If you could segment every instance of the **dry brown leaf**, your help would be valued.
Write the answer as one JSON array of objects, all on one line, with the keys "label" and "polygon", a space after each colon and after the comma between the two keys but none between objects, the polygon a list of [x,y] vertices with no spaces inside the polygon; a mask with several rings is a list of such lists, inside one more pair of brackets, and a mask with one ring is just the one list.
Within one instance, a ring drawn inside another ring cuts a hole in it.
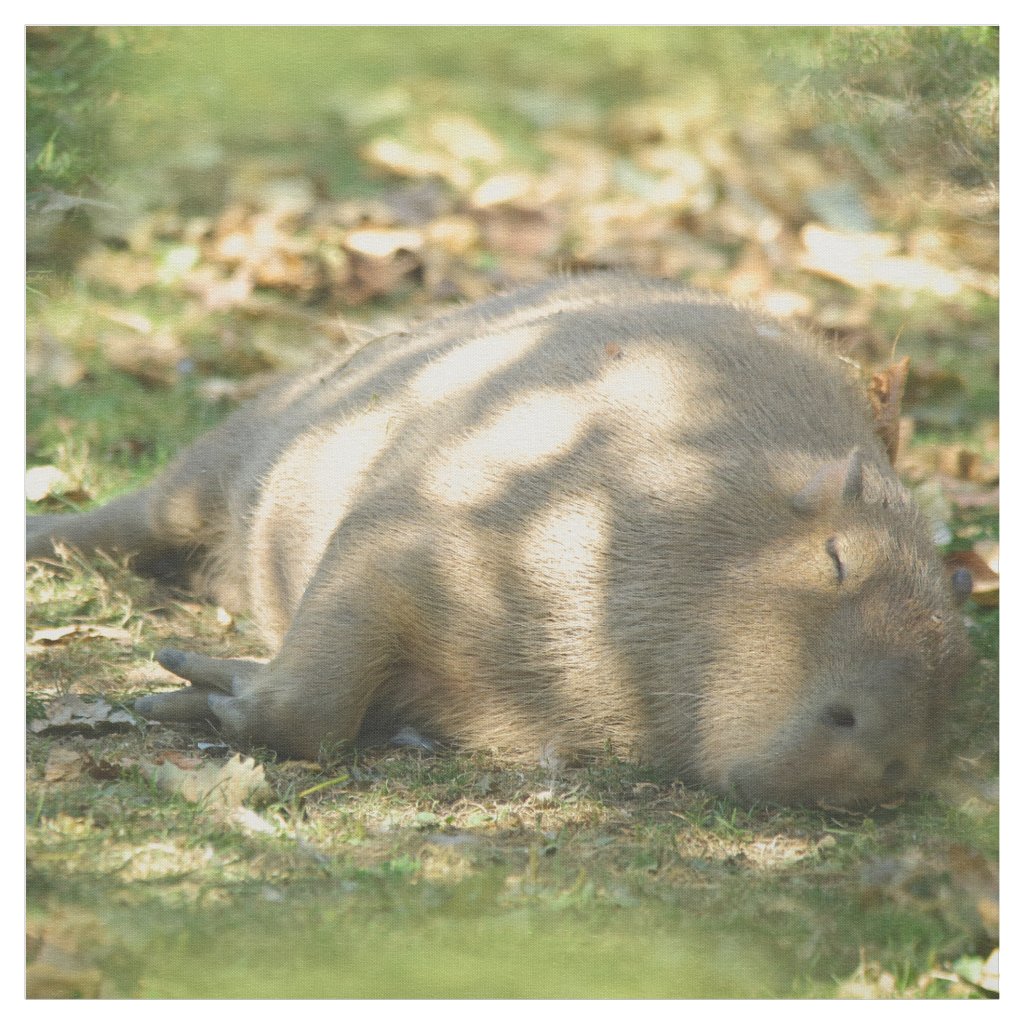
[{"label": "dry brown leaf", "polygon": [[169,749],[156,751],[153,755],[152,760],[153,764],[158,765],[166,763],[172,764],[184,771],[196,769],[204,763],[201,757],[186,754],[182,752]]},{"label": "dry brown leaf", "polygon": [[151,335],[143,336],[135,332],[105,331],[98,336],[97,341],[104,358],[115,368],[147,384],[159,386],[170,386],[180,378],[178,367],[187,354],[180,341],[168,332],[157,332]]},{"label": "dry brown leaf", "polygon": [[35,734],[62,733],[86,731],[92,733],[127,729],[135,726],[136,720],[128,711],[116,710],[102,698],[89,702],[76,695],[71,694],[58,698],[47,705],[45,718],[32,720],[28,728]]},{"label": "dry brown leaf", "polygon": [[100,638],[112,640],[130,646],[133,642],[133,637],[129,631],[119,627],[107,627],[84,623],[77,623],[65,626],[48,628],[35,631],[32,636],[31,642],[37,644],[51,645],[75,640]]},{"label": "dry brown leaf", "polygon": [[868,394],[875,420],[875,431],[885,446],[891,464],[895,464],[898,456],[901,436],[901,407],[910,361],[909,357],[905,357],[898,362],[873,375],[868,388]]},{"label": "dry brown leaf", "polygon": [[472,173],[461,161],[443,153],[416,149],[394,139],[383,137],[373,141],[363,149],[362,156],[371,166],[402,177],[421,178],[437,177],[446,180],[458,191],[464,191],[471,186],[473,178]]},{"label": "dry brown leaf", "polygon": [[25,496],[30,501],[38,502],[55,493],[64,493],[70,486],[70,478],[60,469],[51,465],[33,467],[26,471],[25,478]]},{"label": "dry brown leaf", "polygon": [[691,113],[674,105],[648,101],[618,108],[611,117],[610,130],[614,140],[624,145],[649,144],[678,141],[685,138],[691,123]]},{"label": "dry brown leaf", "polygon": [[60,782],[78,778],[83,774],[87,764],[88,758],[86,754],[82,752],[61,747],[55,747],[50,751],[44,770],[44,780],[48,783]]},{"label": "dry brown leaf", "polygon": [[526,204],[535,186],[534,178],[524,172],[508,172],[491,177],[480,184],[473,192],[470,198],[472,206],[481,210],[505,204]]},{"label": "dry brown leaf", "polygon": [[891,234],[831,230],[816,224],[807,224],[800,233],[804,248],[797,258],[802,269],[839,280],[856,288],[881,286],[910,291],[926,291],[943,298],[950,298],[958,294],[963,287],[980,287],[969,275],[953,273],[929,261],[895,254],[900,244],[899,238]]},{"label": "dry brown leaf", "polygon": [[945,445],[938,448],[936,460],[938,471],[951,478],[986,484],[998,483],[999,469],[997,464],[986,460],[977,452],[963,445]]},{"label": "dry brown leaf", "polygon": [[35,962],[26,968],[26,998],[31,999],[95,999],[100,997],[103,978],[101,972],[95,969],[78,969],[66,967],[62,965],[43,962]]},{"label": "dry brown leaf", "polygon": [[947,500],[958,509],[986,509],[999,510],[999,487],[987,486],[967,481],[957,481],[945,479],[941,481],[942,490]]},{"label": "dry brown leaf", "polygon": [[436,119],[430,126],[430,137],[458,160],[469,160],[488,165],[497,164],[504,157],[504,148],[496,138],[475,120],[463,115],[449,115]]},{"label": "dry brown leaf", "polygon": [[109,780],[119,778],[123,772],[137,763],[134,758],[126,758],[113,762],[103,759],[96,760],[89,752],[72,750],[64,747],[55,747],[50,751],[44,771],[44,780],[49,783],[74,780],[84,775],[100,780]]},{"label": "dry brown leaf", "polygon": [[364,302],[375,296],[390,294],[413,271],[421,264],[418,255],[400,248],[392,257],[374,257],[352,254],[352,269],[350,278],[344,289],[346,300],[353,304]]},{"label": "dry brown leaf", "polygon": [[144,288],[157,284],[159,279],[158,271],[155,265],[147,259],[129,251],[113,251],[104,247],[100,247],[95,249],[77,264],[77,275],[85,280],[115,288],[124,294],[132,295]]},{"label": "dry brown leaf", "polygon": [[26,944],[29,963],[26,974],[26,996],[31,999],[97,998],[113,993],[105,991],[104,977],[94,964],[96,953],[108,947],[110,940],[102,923],[93,915],[83,912],[59,910],[42,920],[30,920],[26,926]]},{"label": "dry brown leaf", "polygon": [[363,256],[378,259],[390,259],[401,251],[416,252],[423,247],[425,239],[420,231],[408,229],[389,229],[374,228],[351,231],[345,239],[346,248],[351,252]]},{"label": "dry brown leaf", "polygon": [[481,218],[486,247],[495,251],[521,257],[545,257],[553,255],[561,242],[563,230],[558,218],[553,211],[531,211],[510,207],[499,206],[485,212]]},{"label": "dry brown leaf", "polygon": [[163,790],[176,794],[193,803],[200,803],[212,810],[226,811],[239,807],[247,800],[268,798],[272,793],[265,779],[263,766],[256,763],[253,759],[236,754],[224,764],[205,763],[196,769],[183,769],[169,760],[143,765],[144,772]]}]

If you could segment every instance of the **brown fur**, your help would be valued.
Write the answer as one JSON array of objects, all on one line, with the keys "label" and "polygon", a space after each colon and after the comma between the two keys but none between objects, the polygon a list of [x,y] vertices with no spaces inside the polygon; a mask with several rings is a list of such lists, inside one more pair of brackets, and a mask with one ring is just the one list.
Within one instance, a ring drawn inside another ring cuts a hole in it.
[{"label": "brown fur", "polygon": [[37,517],[29,521],[29,556],[50,552],[53,541],[156,555],[205,551],[212,596],[249,609],[278,654],[266,665],[164,651],[160,659],[194,686],[142,699],[139,709],[159,720],[216,717],[234,738],[306,757],[363,732],[407,725],[457,742],[534,758],[543,750],[571,755],[607,748],[658,763],[684,777],[750,799],[849,802],[878,797],[914,781],[965,657],[965,637],[921,517],[893,474],[861,388],[825,345],[752,311],[671,285],[607,275],[536,286],[465,309],[417,330],[373,341],[338,364],[278,385],[189,448],[149,488],[77,517]]}]

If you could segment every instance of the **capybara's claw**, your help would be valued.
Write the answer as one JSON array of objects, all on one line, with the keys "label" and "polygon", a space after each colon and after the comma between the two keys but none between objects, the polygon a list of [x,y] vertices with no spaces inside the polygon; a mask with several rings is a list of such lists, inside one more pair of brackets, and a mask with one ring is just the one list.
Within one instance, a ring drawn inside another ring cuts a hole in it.
[{"label": "capybara's claw", "polygon": [[182,676],[187,657],[185,652],[181,650],[172,648],[164,648],[156,652],[155,658],[160,665],[169,671],[177,675]]}]

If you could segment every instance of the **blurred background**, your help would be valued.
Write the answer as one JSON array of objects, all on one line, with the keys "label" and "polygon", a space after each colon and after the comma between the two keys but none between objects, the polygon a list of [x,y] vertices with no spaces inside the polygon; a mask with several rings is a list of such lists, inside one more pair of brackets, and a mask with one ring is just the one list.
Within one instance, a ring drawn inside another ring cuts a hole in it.
[{"label": "blurred background", "polygon": [[[45,425],[48,386],[87,383],[113,368],[152,388],[177,388],[212,404],[235,399],[253,374],[301,363],[355,335],[556,272],[622,267],[714,288],[824,329],[852,357],[870,365],[907,354],[913,357],[908,399],[919,433],[954,432],[984,459],[995,427],[998,240],[998,31],[991,28],[246,28],[32,28],[28,30],[29,373],[35,389],[29,444],[43,457],[59,440]],[[161,440],[138,438],[139,455]]]}]

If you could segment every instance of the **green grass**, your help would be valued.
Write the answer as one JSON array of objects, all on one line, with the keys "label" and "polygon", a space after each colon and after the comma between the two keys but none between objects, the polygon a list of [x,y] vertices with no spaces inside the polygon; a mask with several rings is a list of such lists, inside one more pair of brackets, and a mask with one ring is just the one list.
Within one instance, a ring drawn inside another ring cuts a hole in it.
[{"label": "green grass", "polygon": [[[636,769],[613,762],[552,777],[540,771],[511,771],[480,756],[368,752],[350,764],[350,780],[303,801],[295,793],[325,775],[308,766],[267,763],[269,778],[280,799],[261,809],[274,834],[249,835],[127,773],[114,780],[30,788],[29,931],[69,917],[62,940],[104,977],[109,993],[145,997],[490,997],[689,997],[829,995],[867,957],[911,989],[938,966],[974,948],[976,921],[956,900],[941,852],[949,839],[995,855],[995,822],[966,815],[931,797],[867,817],[745,809],[643,779]],[[90,745],[95,757],[142,755],[164,741],[134,736]],[[926,855],[906,886],[885,881],[886,866],[917,849]]]}]

